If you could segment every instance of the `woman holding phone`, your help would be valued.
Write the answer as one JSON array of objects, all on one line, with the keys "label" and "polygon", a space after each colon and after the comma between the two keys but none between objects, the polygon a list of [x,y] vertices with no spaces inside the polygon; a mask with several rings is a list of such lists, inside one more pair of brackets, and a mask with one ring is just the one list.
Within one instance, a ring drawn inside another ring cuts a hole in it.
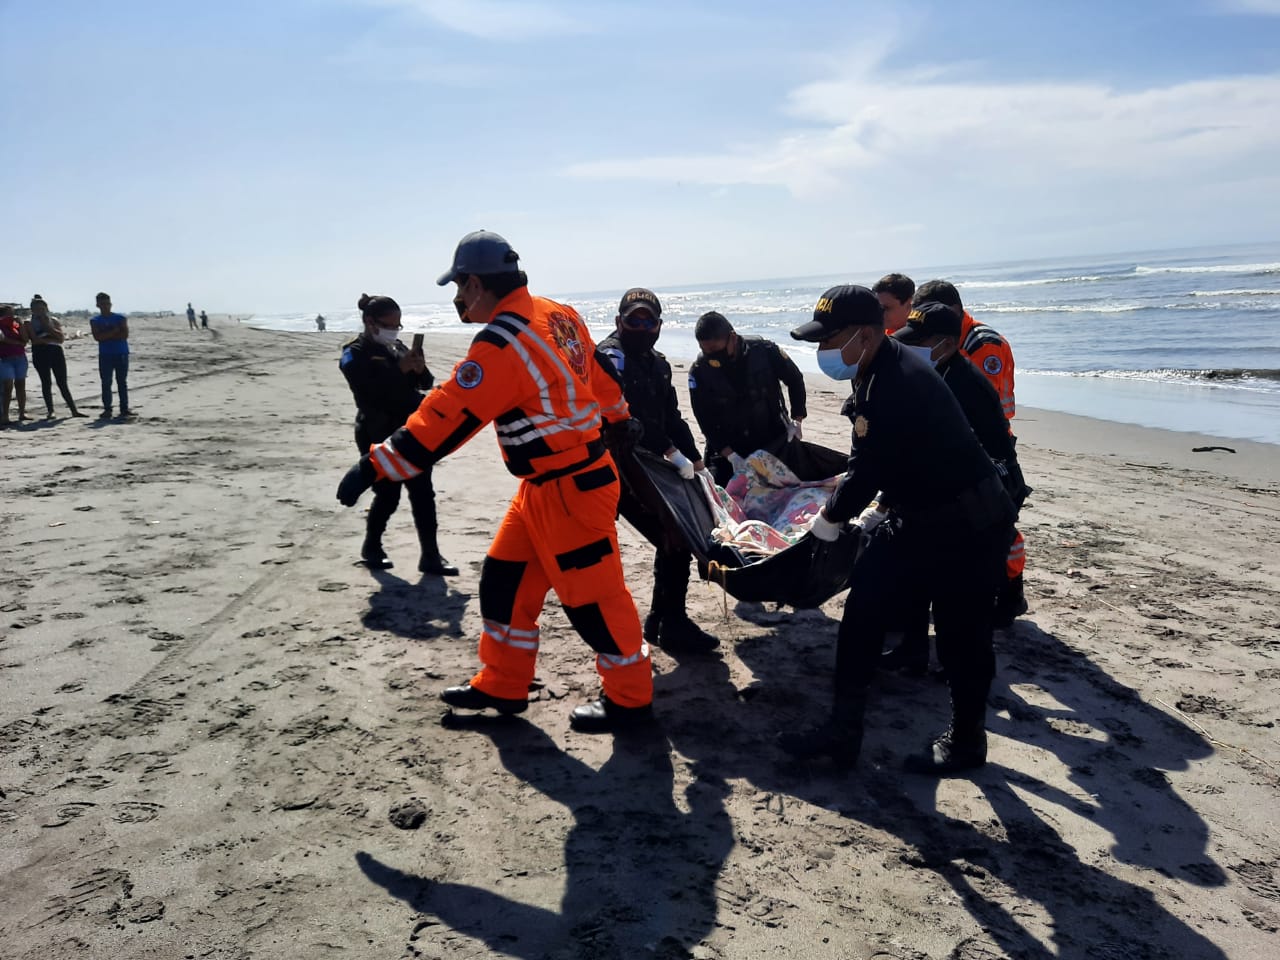
[{"label": "woman holding phone", "polygon": [[[422,401],[422,393],[434,384],[416,337],[413,351],[400,342],[401,309],[391,297],[362,295],[358,302],[364,330],[344,346],[339,365],[356,401],[355,441],[361,454],[367,453],[372,445],[382,442],[403,425]],[[437,543],[437,518],[430,468],[403,484],[387,480],[375,483],[359,563],[376,570],[393,567],[381,543],[388,521],[399,505],[401,485],[407,489],[421,548],[419,567],[421,573],[442,576],[455,576],[459,569],[441,557]]]},{"label": "woman holding phone", "polygon": [[52,386],[55,380],[62,397],[72,417],[86,417],[78,409],[68,388],[66,360],[62,345],[65,340],[65,333],[58,318],[50,314],[46,301],[37,293],[30,302],[30,325],[32,348],[32,362],[39,376],[46,408],[46,417],[51,419],[54,415]]}]

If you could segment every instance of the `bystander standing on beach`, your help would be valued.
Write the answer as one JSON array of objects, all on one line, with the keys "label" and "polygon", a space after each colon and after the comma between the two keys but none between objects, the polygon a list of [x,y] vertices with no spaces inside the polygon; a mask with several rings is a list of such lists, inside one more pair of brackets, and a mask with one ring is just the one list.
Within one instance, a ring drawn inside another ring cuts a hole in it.
[{"label": "bystander standing on beach", "polygon": [[54,417],[52,387],[55,380],[64,401],[73,417],[87,416],[78,410],[67,383],[67,368],[63,346],[65,333],[58,318],[50,314],[46,301],[38,294],[32,298],[30,305],[31,312],[29,327],[32,346],[31,360],[39,376],[46,409],[46,418]]},{"label": "bystander standing on beach", "polygon": [[186,309],[186,315],[189,325],[189,329],[196,329],[196,315],[192,303],[189,302]]},{"label": "bystander standing on beach", "polygon": [[103,408],[100,419],[111,418],[113,409],[111,383],[114,376],[120,403],[120,413],[122,417],[130,416],[127,382],[129,364],[128,327],[127,319],[123,315],[112,312],[112,300],[106,292],[99,292],[95,299],[100,314],[91,319],[91,332],[99,347],[99,368],[101,380]]},{"label": "bystander standing on beach", "polygon": [[[26,344],[29,338],[28,332],[16,316],[11,305],[0,305],[0,385],[3,395],[3,406],[0,410],[0,426],[6,426],[13,422],[30,420],[26,413],[26,394],[25,385],[28,368],[26,353]],[[10,409],[15,393],[17,398],[18,416],[10,420]]]},{"label": "bystander standing on beach", "polygon": [[200,324],[202,329],[208,329],[208,317],[206,312],[202,310],[199,315],[200,319]]}]

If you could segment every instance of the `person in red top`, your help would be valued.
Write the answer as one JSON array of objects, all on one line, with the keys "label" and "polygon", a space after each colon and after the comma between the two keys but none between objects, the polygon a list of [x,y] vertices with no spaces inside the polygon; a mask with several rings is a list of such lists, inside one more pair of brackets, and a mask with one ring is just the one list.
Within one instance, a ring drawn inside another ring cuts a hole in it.
[{"label": "person in red top", "polygon": [[[1004,337],[987,325],[975,319],[965,310],[956,286],[945,280],[932,280],[922,285],[915,293],[913,306],[937,301],[960,310],[963,316],[959,351],[982,372],[996,389],[1006,421],[1011,421],[1016,413],[1014,390],[1014,362],[1011,349]],[[1024,595],[1023,576],[1025,565],[1025,541],[1020,531],[1015,530],[1006,565],[1006,583],[997,600],[994,624],[997,628],[1006,628],[1029,609]]]},{"label": "person in red top", "polygon": [[8,426],[11,421],[9,413],[15,391],[18,405],[18,415],[12,422],[31,420],[26,414],[26,394],[25,390],[28,367],[26,348],[29,337],[26,325],[19,321],[11,305],[3,304],[0,308],[0,389],[3,393],[0,411],[0,426]]},{"label": "person in red top", "polygon": [[598,351],[574,308],[530,294],[515,251],[497,234],[477,230],[458,243],[452,266],[437,282],[457,284],[455,303],[462,321],[484,325],[449,379],[429,393],[403,426],[368,452],[343,478],[337,498],[349,507],[378,479],[406,481],[452,452],[492,421],[506,468],[522,481],[487,552],[478,588],[483,625],[478,652],[483,667],[465,684],[445,689],[440,698],[455,708],[516,713],[526,710],[540,639],[538,621],[548,590],[554,589],[572,625],[594,651],[604,693],[571,713],[571,726],[583,732],[608,732],[652,719],[651,662],[635,604],[625,584],[615,524],[620,493],[619,476],[604,437],[621,449],[633,444],[640,427],[632,418],[613,366]]}]

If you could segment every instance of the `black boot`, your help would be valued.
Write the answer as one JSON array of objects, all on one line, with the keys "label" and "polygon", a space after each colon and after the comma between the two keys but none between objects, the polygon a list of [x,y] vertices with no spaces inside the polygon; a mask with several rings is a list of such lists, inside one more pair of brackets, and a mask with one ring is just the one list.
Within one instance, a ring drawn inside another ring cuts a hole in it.
[{"label": "black boot", "polygon": [[373,487],[374,494],[366,519],[366,534],[361,550],[361,559],[359,563],[371,569],[390,569],[393,565],[382,546],[382,538],[391,517],[396,509],[399,499],[399,489],[381,481]]},{"label": "black boot", "polygon": [[992,622],[995,629],[1006,629],[1012,626],[1013,622],[1028,611],[1028,605],[1024,593],[1023,576],[1019,576],[1007,579],[1001,588],[997,598]]},{"label": "black boot", "polygon": [[439,576],[457,576],[460,570],[440,555],[437,539],[437,514],[430,474],[425,473],[409,481],[408,488],[411,509],[420,544],[420,559],[418,568],[421,573]]},{"label": "black boot", "polygon": [[420,559],[418,568],[421,573],[439,576],[458,576],[459,568],[440,556],[438,552],[430,555],[424,553]]},{"label": "black boot", "polygon": [[617,732],[653,722],[652,704],[635,707],[625,707],[618,705],[602,694],[599,699],[575,708],[570,714],[570,726],[577,731],[587,733],[600,733]]},{"label": "black boot", "polygon": [[717,638],[705,632],[682,611],[679,615],[667,615],[663,617],[657,634],[656,645],[670,654],[688,653],[705,653],[715,649],[719,642]]},{"label": "black boot", "polygon": [[982,724],[961,727],[954,721],[947,730],[920,753],[909,756],[904,763],[905,769],[909,772],[941,777],[982,767],[986,761],[987,746],[985,730]]},{"label": "black boot", "polygon": [[905,769],[912,772],[935,776],[948,776],[955,773],[979,768],[985,764],[987,749],[985,727],[986,699],[989,683],[973,681],[966,683],[952,680],[952,720],[947,730],[919,753],[908,757],[905,763]]},{"label": "black boot", "polygon": [[358,563],[371,569],[391,569],[394,565],[387,556],[381,544],[381,535],[375,536],[367,534],[361,549],[361,558]]},{"label": "black boot", "polygon": [[527,699],[500,698],[484,692],[467,684],[446,688],[440,695],[440,699],[451,707],[478,711],[491,707],[502,714],[514,714],[524,712],[528,706]]},{"label": "black boot", "polygon": [[866,700],[865,692],[837,702],[830,718],[820,725],[802,731],[779,734],[777,742],[780,748],[797,759],[808,760],[825,760],[838,769],[849,769],[855,765],[859,755],[863,737],[863,718]]}]

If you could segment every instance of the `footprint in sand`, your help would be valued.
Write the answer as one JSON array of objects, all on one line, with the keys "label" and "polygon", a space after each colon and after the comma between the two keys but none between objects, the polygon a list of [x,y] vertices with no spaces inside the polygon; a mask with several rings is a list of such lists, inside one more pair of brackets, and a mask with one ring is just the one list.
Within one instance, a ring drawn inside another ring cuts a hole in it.
[{"label": "footprint in sand", "polygon": [[45,828],[55,828],[63,826],[80,817],[96,805],[88,802],[71,802],[58,808],[50,822],[40,825]]},{"label": "footprint in sand", "polygon": [[164,806],[158,804],[138,801],[128,801],[113,804],[111,818],[118,823],[145,823],[156,820]]}]

